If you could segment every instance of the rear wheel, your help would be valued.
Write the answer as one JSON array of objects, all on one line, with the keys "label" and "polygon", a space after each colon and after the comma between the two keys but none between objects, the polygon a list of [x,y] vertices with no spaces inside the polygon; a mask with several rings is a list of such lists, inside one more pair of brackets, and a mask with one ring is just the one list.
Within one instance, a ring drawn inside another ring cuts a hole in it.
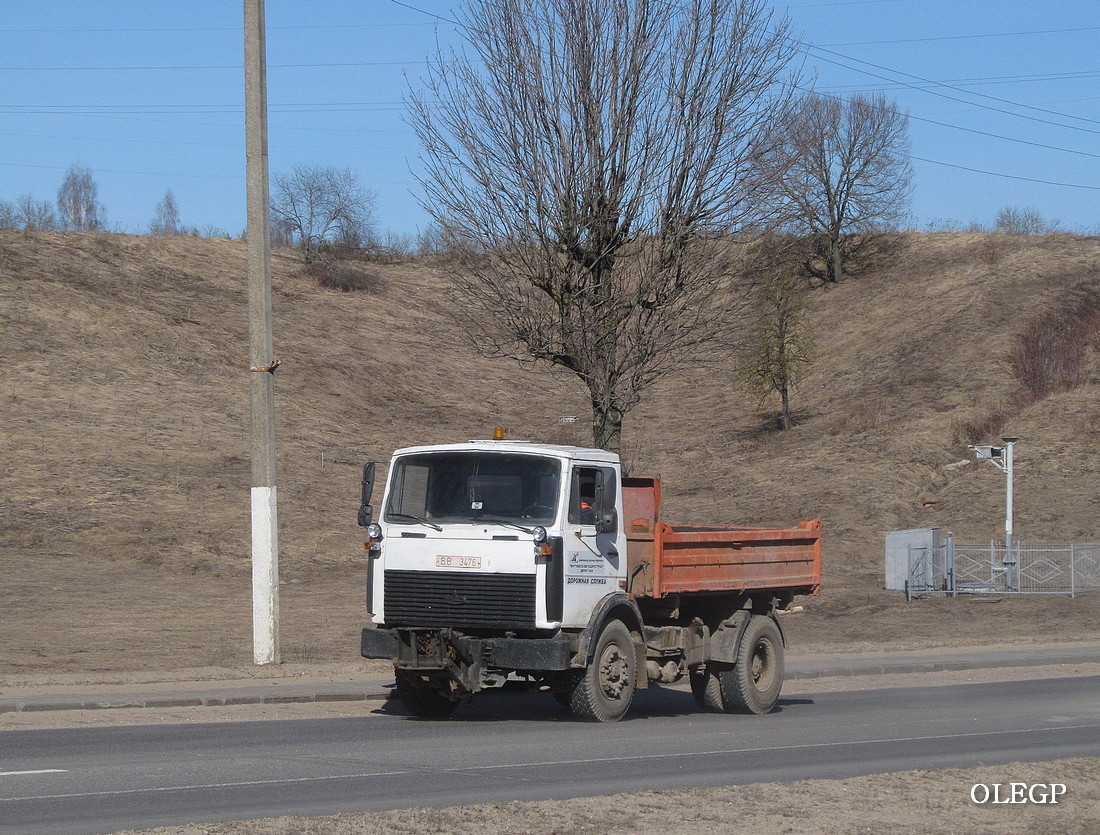
[{"label": "rear wheel", "polygon": [[710,661],[703,669],[690,672],[689,677],[692,695],[700,708],[707,712],[718,713],[725,712],[725,705],[722,697],[720,680],[717,669],[719,662]]},{"label": "rear wheel", "polygon": [[636,666],[634,645],[629,630],[620,620],[612,620],[606,624],[585,669],[574,673],[569,694],[569,706],[576,717],[590,721],[607,722],[618,721],[628,710],[635,691],[636,681]]},{"label": "rear wheel", "polygon": [[753,615],[738,647],[737,662],[731,670],[719,674],[722,697],[728,712],[756,714],[765,714],[773,708],[779,697],[784,677],[784,653],[781,634],[775,622],[769,616]]},{"label": "rear wheel", "polygon": [[396,693],[403,706],[411,715],[422,718],[447,718],[457,707],[459,702],[450,698],[430,683],[417,675],[399,670],[396,673]]}]

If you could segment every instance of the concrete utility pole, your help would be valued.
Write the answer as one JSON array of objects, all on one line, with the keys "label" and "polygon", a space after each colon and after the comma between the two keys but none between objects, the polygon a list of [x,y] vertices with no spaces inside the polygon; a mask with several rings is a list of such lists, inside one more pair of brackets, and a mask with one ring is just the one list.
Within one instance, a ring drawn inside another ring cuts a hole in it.
[{"label": "concrete utility pole", "polygon": [[275,474],[274,393],[274,372],[278,364],[273,355],[273,330],[270,249],[269,175],[268,166],[266,67],[264,0],[244,0],[244,37],[247,201],[247,241],[251,426],[251,508],[254,662],[259,665],[280,663],[279,630],[277,499]]}]

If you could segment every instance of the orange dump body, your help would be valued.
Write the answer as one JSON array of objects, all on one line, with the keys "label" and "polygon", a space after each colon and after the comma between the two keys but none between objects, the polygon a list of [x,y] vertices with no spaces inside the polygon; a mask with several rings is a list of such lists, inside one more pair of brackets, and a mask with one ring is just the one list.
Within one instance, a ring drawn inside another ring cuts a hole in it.
[{"label": "orange dump body", "polygon": [[668,525],[660,521],[660,480],[655,478],[623,478],[624,526],[628,541],[628,588],[632,597],[658,598],[678,593],[772,590],[778,598],[817,594],[820,582],[820,520],[806,521],[791,529],[769,529],[745,527],[725,528]]}]

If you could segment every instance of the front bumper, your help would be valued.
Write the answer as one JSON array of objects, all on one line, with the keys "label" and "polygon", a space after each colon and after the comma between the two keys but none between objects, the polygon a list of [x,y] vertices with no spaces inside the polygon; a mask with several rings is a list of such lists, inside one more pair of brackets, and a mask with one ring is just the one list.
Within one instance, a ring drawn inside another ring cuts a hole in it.
[{"label": "front bumper", "polygon": [[470,692],[478,690],[484,673],[490,671],[559,671],[569,669],[575,650],[567,635],[559,631],[544,638],[472,637],[447,629],[396,628],[391,629],[364,628],[361,639],[361,655],[366,658],[392,660],[396,668],[431,675],[445,675],[457,681]]}]

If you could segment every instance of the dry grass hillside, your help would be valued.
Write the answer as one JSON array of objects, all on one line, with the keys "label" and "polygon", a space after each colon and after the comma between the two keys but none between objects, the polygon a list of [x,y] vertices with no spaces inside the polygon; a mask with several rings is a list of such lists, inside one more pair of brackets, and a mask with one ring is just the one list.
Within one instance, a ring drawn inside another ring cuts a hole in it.
[{"label": "dry grass hillside", "polygon": [[[880,591],[885,530],[937,526],[978,540],[1001,535],[1004,479],[988,465],[967,464],[966,440],[1017,434],[1016,529],[1022,539],[1099,540],[1097,477],[1100,466],[1100,369],[1090,288],[1100,288],[1100,239],[1063,235],[1039,237],[945,233],[909,235],[891,265],[814,294],[811,303],[817,357],[793,399],[798,425],[777,433],[736,388],[733,368],[722,363],[664,379],[625,421],[624,454],[634,471],[662,474],[669,520],[779,525],[819,516],[826,524],[825,592],[790,622],[796,641],[808,649],[1100,638],[1100,598],[1007,600],[993,607],[966,601],[905,602],[899,594]],[[0,234],[0,571],[0,675],[246,663],[250,657],[248,395],[245,251],[241,241],[94,234]],[[362,536],[355,524],[360,463],[403,445],[482,437],[499,422],[516,438],[588,443],[586,392],[566,376],[481,358],[462,344],[441,267],[418,263],[352,265],[370,290],[348,293],[321,288],[291,252],[274,256],[281,561],[284,656],[289,660],[355,659],[362,617]],[[1024,337],[1042,324],[1068,324],[1093,334],[1068,390],[1029,390],[1012,360]]]}]

